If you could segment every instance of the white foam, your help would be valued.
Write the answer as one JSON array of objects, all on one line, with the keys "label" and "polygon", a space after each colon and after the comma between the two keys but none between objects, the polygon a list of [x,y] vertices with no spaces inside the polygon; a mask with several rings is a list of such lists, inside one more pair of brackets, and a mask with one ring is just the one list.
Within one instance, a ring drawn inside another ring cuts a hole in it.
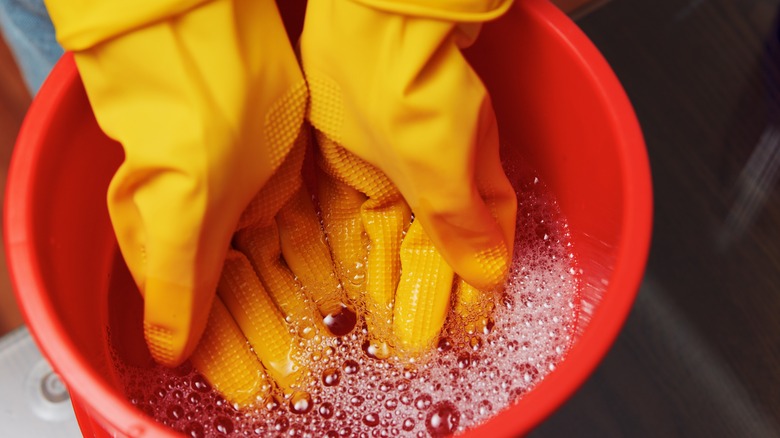
[{"label": "white foam", "polygon": [[160,421],[193,436],[213,436],[219,433],[246,436],[282,435],[287,436],[436,436],[437,432],[453,430],[459,432],[479,424],[511,404],[546,377],[565,356],[570,345],[578,307],[576,263],[569,240],[568,228],[553,199],[535,176],[525,173],[514,177],[519,196],[519,207],[515,256],[506,291],[497,299],[493,317],[494,325],[488,334],[468,335],[449,325],[441,349],[421,363],[405,364],[368,358],[361,347],[366,339],[365,331],[356,330],[342,339],[312,339],[320,353],[324,344],[332,348],[332,354],[308,354],[305,358],[311,373],[311,409],[305,414],[292,414],[286,403],[261,406],[246,412],[238,412],[211,390],[199,391],[193,381],[199,379],[193,371],[182,377],[167,369],[134,369],[126,365],[117,364],[125,381],[128,396],[135,404]]}]

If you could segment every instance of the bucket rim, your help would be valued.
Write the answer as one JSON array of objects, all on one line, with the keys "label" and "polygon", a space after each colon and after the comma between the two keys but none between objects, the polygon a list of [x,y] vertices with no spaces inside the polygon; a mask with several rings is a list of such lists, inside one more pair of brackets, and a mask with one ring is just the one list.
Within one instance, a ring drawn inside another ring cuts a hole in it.
[{"label": "bucket rim", "polygon": [[[586,330],[573,345],[560,365],[521,400],[467,432],[462,436],[511,436],[529,431],[558,409],[590,376],[609,350],[623,326],[639,290],[649,252],[652,228],[652,190],[649,164],[645,144],[637,118],[625,92],[610,66],[586,35],[561,11],[546,0],[516,1],[511,14],[521,10],[558,37],[578,59],[597,86],[598,94],[607,101],[612,126],[621,145],[621,178],[624,183],[621,242],[633,242],[618,249],[613,276],[604,299],[594,314]],[[100,423],[130,436],[180,437],[179,433],[144,416],[94,371],[68,338],[50,302],[42,294],[25,292],[45,290],[32,239],[33,209],[30,201],[36,182],[30,169],[41,157],[40,143],[45,132],[68,93],[81,85],[73,54],[66,54],[57,64],[34,100],[21,127],[9,169],[4,210],[4,234],[9,271],[19,305],[27,318],[29,328],[42,352],[78,399],[100,407],[102,413],[89,408],[89,414],[98,418]]]},{"label": "bucket rim", "polygon": [[41,352],[65,383],[71,393],[75,393],[71,400],[88,400],[92,406],[100,406],[103,412],[88,408],[89,414],[98,419],[101,425],[134,437],[146,436],[175,437],[182,436],[173,430],[153,421],[139,421],[140,412],[136,409],[89,366],[87,361],[65,334],[65,330],[50,300],[46,299],[45,294],[31,291],[46,291],[39,264],[34,239],[34,208],[31,199],[36,187],[35,172],[30,171],[42,158],[41,146],[46,130],[67,97],[76,87],[81,87],[80,77],[72,54],[66,52],[56,64],[30,106],[20,129],[9,166],[3,216],[4,222],[3,230],[10,277],[16,297],[29,329]]}]

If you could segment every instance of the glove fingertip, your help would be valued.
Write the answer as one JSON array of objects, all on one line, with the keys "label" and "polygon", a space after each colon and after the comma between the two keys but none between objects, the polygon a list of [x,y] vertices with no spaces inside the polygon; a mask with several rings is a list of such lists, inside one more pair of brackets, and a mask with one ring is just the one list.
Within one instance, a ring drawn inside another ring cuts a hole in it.
[{"label": "glove fingertip", "polygon": [[147,279],[144,295],[144,334],[147,345],[153,358],[160,364],[171,367],[178,366],[192,354],[207,325],[209,311],[215,292],[209,294],[181,286],[177,287],[166,283]]},{"label": "glove fingertip", "polygon": [[460,268],[460,276],[471,285],[480,289],[492,289],[501,285],[505,280],[508,275],[511,255],[502,239],[499,243],[494,246],[474,252],[473,254],[469,254],[464,258]]},{"label": "glove fingertip", "polygon": [[444,258],[450,265],[458,276],[477,289],[492,289],[501,285],[507,277],[511,263],[512,253],[506,242],[503,232],[484,204],[458,214],[431,214],[424,211],[420,216],[421,223]]},{"label": "glove fingertip", "polygon": [[151,323],[144,321],[144,334],[150,354],[157,363],[170,367],[175,367],[181,364],[185,359],[185,346],[181,343],[176,342],[177,337],[174,331],[165,326]]}]

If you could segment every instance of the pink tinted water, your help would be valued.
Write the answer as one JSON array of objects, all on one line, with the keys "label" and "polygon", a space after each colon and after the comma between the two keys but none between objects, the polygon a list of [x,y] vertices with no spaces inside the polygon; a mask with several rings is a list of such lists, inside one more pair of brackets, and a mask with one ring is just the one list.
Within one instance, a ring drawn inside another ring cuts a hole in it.
[{"label": "pink tinted water", "polygon": [[303,359],[310,370],[309,398],[296,400],[277,398],[250,409],[239,411],[224,401],[188,363],[177,369],[136,367],[117,359],[116,369],[130,401],[157,420],[192,437],[233,436],[341,437],[352,436],[380,437],[389,436],[444,436],[473,427],[520,398],[546,377],[565,356],[571,343],[578,310],[578,281],[576,263],[565,219],[561,215],[554,198],[529,170],[509,172],[518,193],[518,219],[514,263],[505,291],[497,296],[492,328],[487,333],[467,334],[448,324],[437,348],[429,357],[415,363],[396,363],[369,358],[361,347],[367,338],[364,330],[356,330],[342,338],[315,339]]}]

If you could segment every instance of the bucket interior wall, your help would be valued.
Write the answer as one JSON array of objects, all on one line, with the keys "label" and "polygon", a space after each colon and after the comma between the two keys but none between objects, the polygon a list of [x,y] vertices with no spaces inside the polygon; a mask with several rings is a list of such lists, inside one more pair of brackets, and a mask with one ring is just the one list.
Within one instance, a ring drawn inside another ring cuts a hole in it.
[{"label": "bucket interior wall", "polygon": [[573,46],[560,43],[552,34],[561,32],[541,17],[534,17],[515,8],[499,20],[484,27],[476,44],[467,50],[467,57],[488,88],[496,114],[502,146],[502,160],[510,165],[523,161],[538,173],[541,179],[555,195],[570,226],[571,238],[581,275],[580,295],[581,310],[575,333],[580,335],[589,324],[593,310],[601,300],[613,271],[623,228],[623,211],[625,176],[621,174],[623,154],[620,150],[618,127],[611,115],[612,109],[604,94]]},{"label": "bucket interior wall", "polygon": [[107,184],[122,158],[121,148],[105,137],[96,124],[80,83],[75,83],[63,89],[68,105],[52,116],[51,129],[44,133],[41,141],[48,146],[41,150],[38,174],[31,196],[37,201],[33,204],[34,238],[31,243],[35,245],[41,272],[51,305],[69,338],[85,360],[99,373],[105,374],[110,370],[105,341],[108,291],[112,271],[111,266],[116,248],[115,239],[109,222],[105,198]]}]

